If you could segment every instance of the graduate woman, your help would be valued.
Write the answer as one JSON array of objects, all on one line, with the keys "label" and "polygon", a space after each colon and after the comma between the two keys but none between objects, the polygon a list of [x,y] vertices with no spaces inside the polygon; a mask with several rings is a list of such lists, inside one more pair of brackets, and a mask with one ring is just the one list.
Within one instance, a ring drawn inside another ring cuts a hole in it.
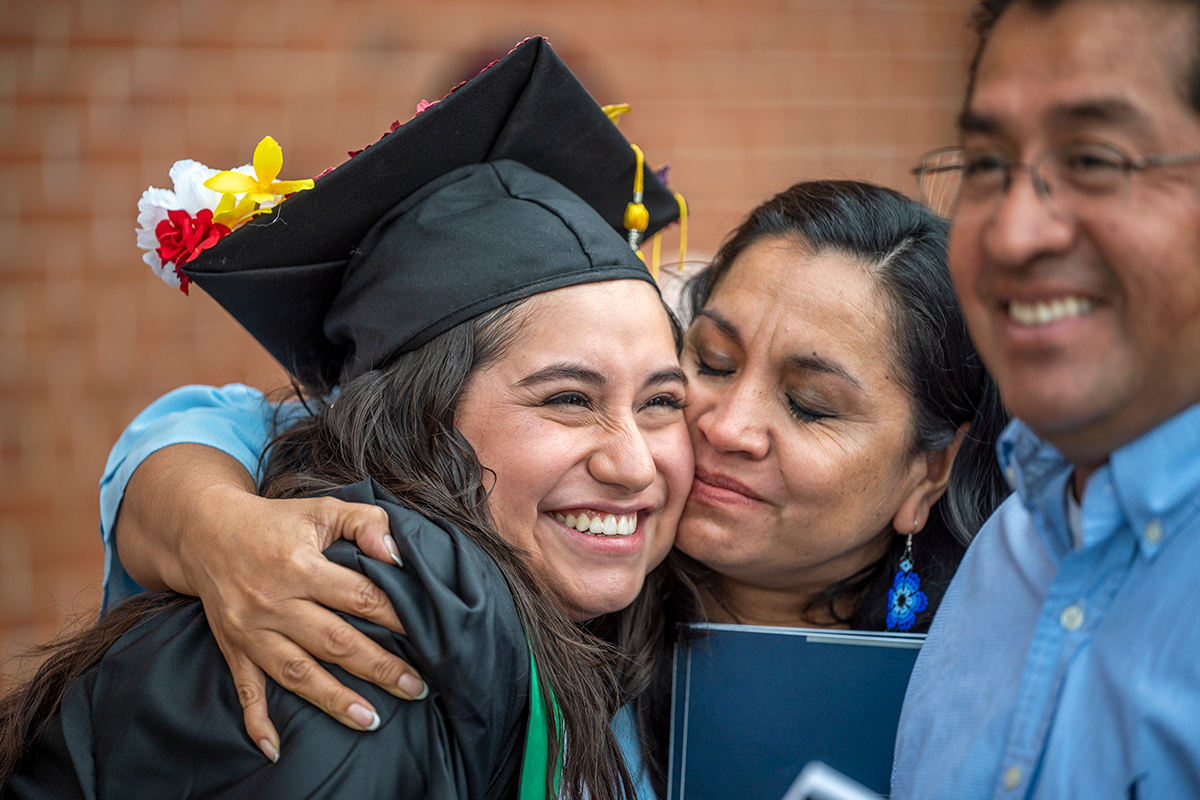
[{"label": "graduate woman", "polygon": [[[373,610],[383,624],[351,619],[381,650],[401,656],[424,673],[427,695],[411,703],[338,669],[334,672],[370,705],[364,731],[347,727],[273,682],[265,691],[265,706],[279,729],[279,742],[254,743],[245,733],[238,691],[199,603],[170,593],[146,595],[117,606],[96,627],[58,645],[33,682],[6,698],[0,711],[0,796],[6,798],[317,797],[621,797],[631,788],[609,721],[621,701],[610,646],[589,635],[579,623],[628,605],[669,548],[693,476],[675,328],[623,224],[630,203],[636,228],[653,230],[673,218],[677,202],[649,175],[642,182],[640,158],[542,40],[534,39],[309,188],[273,182],[271,144],[249,179],[225,172],[205,184],[233,195],[207,214],[178,209],[157,225],[161,256],[175,255],[183,276],[208,291],[303,383],[309,413],[278,433],[262,473],[261,493],[278,499],[325,495],[363,505],[362,519],[385,524],[393,551],[386,562],[369,559],[347,541],[326,550],[327,559],[377,585],[388,607]],[[297,192],[230,233],[224,221]]]}]

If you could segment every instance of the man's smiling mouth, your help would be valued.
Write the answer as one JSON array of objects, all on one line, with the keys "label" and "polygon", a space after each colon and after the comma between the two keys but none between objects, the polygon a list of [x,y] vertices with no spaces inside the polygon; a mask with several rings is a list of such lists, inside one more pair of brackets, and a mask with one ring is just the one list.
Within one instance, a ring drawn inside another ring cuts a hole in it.
[{"label": "man's smiling mouth", "polygon": [[1023,326],[1038,327],[1047,325],[1067,319],[1081,317],[1091,312],[1095,307],[1095,303],[1090,299],[1068,295],[1048,301],[1025,302],[1010,300],[1007,306],[1008,313],[1011,319]]}]

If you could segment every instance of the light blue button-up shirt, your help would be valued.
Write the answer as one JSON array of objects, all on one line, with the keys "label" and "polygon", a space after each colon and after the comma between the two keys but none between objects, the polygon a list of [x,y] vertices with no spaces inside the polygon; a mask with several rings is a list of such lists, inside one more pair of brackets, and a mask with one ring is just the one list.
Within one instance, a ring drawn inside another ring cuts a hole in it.
[{"label": "light blue button-up shirt", "polygon": [[1081,504],[1082,548],[1073,547],[1067,500],[1073,469],[1064,457],[1017,420],[1004,432],[998,447],[1002,467],[1016,491],[979,531],[946,594],[912,674],[900,722],[891,796],[903,800],[994,798],[1200,798],[1200,514],[1200,406],[1194,406],[1118,450],[1088,480]]}]

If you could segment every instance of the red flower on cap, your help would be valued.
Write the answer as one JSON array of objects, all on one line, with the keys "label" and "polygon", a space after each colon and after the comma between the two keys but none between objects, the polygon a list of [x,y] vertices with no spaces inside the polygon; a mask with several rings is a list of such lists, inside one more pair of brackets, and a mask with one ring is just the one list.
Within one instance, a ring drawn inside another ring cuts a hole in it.
[{"label": "red flower on cap", "polygon": [[182,209],[168,211],[168,218],[158,223],[155,232],[160,245],[157,252],[163,263],[172,262],[175,266],[175,271],[181,280],[180,290],[188,294],[189,279],[180,270],[181,266],[192,261],[202,252],[210,248],[232,231],[229,227],[213,221],[213,213],[209,208],[199,209],[195,218]]}]

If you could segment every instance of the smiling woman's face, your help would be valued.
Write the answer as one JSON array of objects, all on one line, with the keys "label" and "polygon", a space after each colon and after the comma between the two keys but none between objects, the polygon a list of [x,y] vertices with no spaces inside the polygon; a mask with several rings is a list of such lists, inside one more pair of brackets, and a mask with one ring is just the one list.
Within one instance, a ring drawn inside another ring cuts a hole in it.
[{"label": "smiling woman's face", "polygon": [[837,254],[814,256],[794,241],[770,238],[746,248],[723,277],[688,332],[683,362],[690,381],[687,415],[695,449],[696,478],[676,539],[680,549],[717,571],[723,580],[772,591],[814,593],[870,564],[884,553],[893,520],[900,531],[912,529],[913,497],[923,475],[923,457],[911,455],[911,397],[895,373],[891,327],[885,303],[863,264]]},{"label": "smiling woman's face", "polygon": [[635,598],[647,573],[668,553],[692,480],[692,452],[682,411],[687,383],[676,356],[672,329],[656,292],[646,281],[621,280],[570,287],[531,297],[519,310],[519,328],[501,358],[480,370],[466,385],[456,413],[456,426],[476,451],[481,464],[496,476],[488,504],[498,531],[510,542],[528,552],[533,570],[562,598],[577,621],[624,608]]}]

